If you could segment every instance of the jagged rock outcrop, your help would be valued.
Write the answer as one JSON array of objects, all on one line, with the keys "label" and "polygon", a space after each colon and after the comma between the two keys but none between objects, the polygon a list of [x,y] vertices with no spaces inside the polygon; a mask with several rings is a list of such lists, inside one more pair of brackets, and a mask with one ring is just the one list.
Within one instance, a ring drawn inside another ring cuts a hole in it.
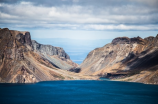
[{"label": "jagged rock outcrop", "polygon": [[125,81],[140,82],[147,83],[158,84],[158,35],[155,37],[148,37],[144,39],[137,37],[134,38],[122,37],[115,38],[112,42],[100,48],[98,48],[90,52],[87,57],[81,65],[80,64],[81,69],[81,73],[89,75],[98,75],[106,77],[113,79],[123,80]]},{"label": "jagged rock outcrop", "polygon": [[43,56],[44,56],[44,58],[48,59],[52,64],[58,68],[67,70],[72,68],[75,67],[79,66],[75,63],[71,61],[69,55],[62,49],[64,48],[59,47],[55,47],[50,45],[46,45],[40,44],[34,40],[32,40],[32,44],[33,46],[34,52],[37,52]]},{"label": "jagged rock outcrop", "polygon": [[7,28],[3,28],[5,29],[0,29],[0,82],[3,83],[32,83],[41,81],[52,80],[59,80],[76,78],[67,72],[61,69],[67,69],[78,66],[74,63],[70,60],[70,58],[65,52],[62,48],[50,46],[51,45],[45,45],[39,44],[35,41],[31,41],[31,37],[29,32],[22,32],[18,31],[10,30]]},{"label": "jagged rock outcrop", "polygon": [[40,52],[42,54],[46,54],[51,56],[56,55],[57,55],[61,58],[70,59],[69,55],[62,49],[64,48],[59,47],[55,47],[50,45],[46,45],[40,44],[34,40],[32,40],[33,47],[35,51]]}]

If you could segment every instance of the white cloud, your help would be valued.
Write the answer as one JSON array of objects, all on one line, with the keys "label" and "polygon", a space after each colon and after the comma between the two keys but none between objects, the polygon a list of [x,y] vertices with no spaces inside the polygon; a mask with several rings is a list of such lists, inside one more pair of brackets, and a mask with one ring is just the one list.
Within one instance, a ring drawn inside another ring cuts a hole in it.
[{"label": "white cloud", "polygon": [[[157,30],[158,14],[158,9],[152,8],[147,8],[146,6],[142,5],[136,6],[131,4],[118,6],[111,6],[96,8],[90,5],[89,6],[85,6],[77,4],[71,5],[49,6],[48,7],[40,5],[35,5],[31,2],[27,2],[23,1],[22,2],[14,4],[9,4],[1,3],[0,6],[2,8],[0,11],[1,14],[0,17],[1,18],[0,23],[3,27],[6,24],[13,23],[8,26],[12,27],[14,26],[18,27],[27,28],[32,28],[37,27],[42,28],[69,29],[75,30],[79,29],[84,29],[88,30],[92,29],[97,30]],[[144,1],[140,0],[136,2],[142,3]],[[80,2],[77,0],[73,0],[73,2]],[[153,0],[153,3],[157,3],[155,2],[157,1]],[[145,3],[149,1],[145,0]]]},{"label": "white cloud", "polygon": [[84,26],[85,29],[89,29],[100,30],[158,30],[158,25],[127,25],[121,24],[119,25],[88,25]]},{"label": "white cloud", "polygon": [[31,5],[31,2],[29,2],[21,1],[20,4],[25,5]]},{"label": "white cloud", "polygon": [[14,19],[19,17],[12,15],[6,13],[2,13],[0,10],[0,18],[10,19]]}]

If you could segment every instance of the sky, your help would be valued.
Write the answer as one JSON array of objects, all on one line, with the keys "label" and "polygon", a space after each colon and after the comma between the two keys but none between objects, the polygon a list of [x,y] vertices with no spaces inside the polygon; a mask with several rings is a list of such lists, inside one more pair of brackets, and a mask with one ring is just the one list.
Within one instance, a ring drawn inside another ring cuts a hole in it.
[{"label": "sky", "polygon": [[110,42],[115,38],[125,36],[130,37],[135,37],[139,36],[143,38],[150,36],[156,36],[158,33],[158,0],[0,0],[0,28],[4,28],[6,27],[12,30],[29,31],[31,34],[32,39],[43,44],[50,44],[54,46],[62,47],[69,54],[71,59],[75,62],[79,64],[82,62],[90,51],[98,47],[101,47]]}]

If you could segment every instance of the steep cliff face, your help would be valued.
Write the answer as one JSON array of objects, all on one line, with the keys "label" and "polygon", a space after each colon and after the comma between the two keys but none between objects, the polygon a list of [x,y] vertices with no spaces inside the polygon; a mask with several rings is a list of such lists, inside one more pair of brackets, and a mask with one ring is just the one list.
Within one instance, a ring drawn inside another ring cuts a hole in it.
[{"label": "steep cliff face", "polygon": [[98,75],[114,79],[118,79],[120,80],[137,82],[150,83],[154,83],[158,84],[158,36],[154,37],[148,37],[144,39],[143,39],[139,37],[134,38],[122,37],[115,38],[112,42],[100,48],[98,48],[90,52],[87,57],[81,65],[80,64],[81,69],[81,73],[91,75]]},{"label": "steep cliff face", "polygon": [[3,82],[20,82],[18,83],[25,82],[33,82],[37,81],[33,74],[30,74],[33,69],[32,67],[32,70],[28,70],[28,69],[24,62],[30,62],[25,58],[25,54],[32,50],[32,46],[30,37],[30,33],[28,32],[10,31],[9,29],[5,28],[0,30],[0,61],[0,81]]},{"label": "steep cliff face", "polygon": [[34,40],[32,40],[32,41],[34,52],[37,52],[47,59],[55,66],[58,68],[67,70],[73,68],[73,67],[77,67],[79,65],[71,61],[69,55],[63,50],[64,49],[60,47],[56,47],[49,45],[44,45],[40,44]]},{"label": "steep cliff face", "polygon": [[50,46],[41,45],[34,41],[32,43],[31,38],[31,37],[29,32],[23,32],[10,30],[6,28],[0,30],[0,82],[7,83],[32,83],[41,81],[52,80],[60,80],[67,79],[80,78],[81,77],[74,76],[66,71],[65,71],[61,69],[66,69],[77,66],[77,64],[73,63],[70,59],[69,57],[62,48]]},{"label": "steep cliff face", "polygon": [[56,47],[49,45],[44,45],[40,44],[34,40],[32,40],[32,42],[34,50],[42,54],[46,54],[51,56],[56,55],[58,55],[60,59],[61,58],[70,59],[70,58],[67,53],[63,50],[64,49],[60,47]]}]

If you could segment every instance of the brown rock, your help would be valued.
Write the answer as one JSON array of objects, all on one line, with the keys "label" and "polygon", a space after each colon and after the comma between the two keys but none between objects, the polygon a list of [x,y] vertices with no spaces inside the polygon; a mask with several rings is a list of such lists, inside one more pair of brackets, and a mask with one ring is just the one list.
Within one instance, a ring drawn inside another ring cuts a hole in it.
[{"label": "brown rock", "polygon": [[[132,38],[124,37],[118,37],[113,40],[112,43],[110,43],[104,46],[105,47],[98,48],[90,52],[87,57],[81,65],[80,64],[82,74],[91,75],[99,75],[110,78],[115,79],[121,79],[125,81],[141,82],[146,83],[158,83],[158,77],[154,77],[158,75],[158,74],[154,74],[158,72],[158,41],[157,37],[148,37],[144,39],[143,39],[139,37]],[[144,71],[146,72],[143,74],[139,74]],[[153,75],[155,76],[150,76]]]},{"label": "brown rock", "polygon": [[[70,68],[78,65],[71,61],[69,57],[62,48],[58,47],[54,47],[49,45],[47,46],[39,44],[35,46],[39,46],[39,47],[34,47],[35,44],[32,44],[31,37],[29,32],[23,32],[11,30],[7,29],[9,28],[5,28],[0,30],[0,82],[5,83],[33,83],[41,81],[54,80],[58,80],[69,79],[69,73],[67,73],[67,71],[62,72],[61,70],[65,68],[69,69]],[[40,46],[42,46],[42,47],[47,50],[38,51],[40,50]],[[34,48],[39,48],[39,50],[38,50]],[[71,73],[70,78],[72,75]],[[45,52],[45,53],[42,52],[46,51]]]}]

